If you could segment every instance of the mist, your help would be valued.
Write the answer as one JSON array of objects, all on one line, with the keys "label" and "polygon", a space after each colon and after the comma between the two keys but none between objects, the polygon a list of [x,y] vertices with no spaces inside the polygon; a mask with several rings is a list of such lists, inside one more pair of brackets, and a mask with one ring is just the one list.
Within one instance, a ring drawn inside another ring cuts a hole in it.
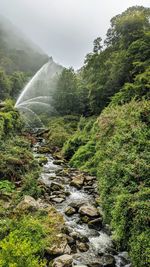
[{"label": "mist", "polygon": [[129,7],[136,5],[142,5],[150,8],[150,2],[146,0],[141,1],[137,0],[128,0],[124,1],[116,0],[105,0],[103,3],[99,0],[49,0],[12,0],[14,1],[6,0],[0,0],[0,13],[7,18],[22,31],[23,34],[28,37],[47,54],[53,57],[55,61],[67,67],[72,66],[76,69],[80,68],[83,64],[85,55],[92,50],[93,41],[96,37],[100,36],[104,39],[112,17],[122,12]]}]

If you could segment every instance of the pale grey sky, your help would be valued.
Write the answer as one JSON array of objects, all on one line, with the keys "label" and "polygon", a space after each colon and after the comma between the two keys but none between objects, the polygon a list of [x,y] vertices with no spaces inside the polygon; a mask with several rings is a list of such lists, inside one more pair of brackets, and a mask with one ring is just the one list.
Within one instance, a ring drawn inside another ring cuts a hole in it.
[{"label": "pale grey sky", "polygon": [[136,5],[142,5],[146,7],[150,7],[150,0],[77,0],[0,0],[0,13],[7,18],[22,30],[23,34],[24,33],[47,53],[54,58],[55,61],[67,66],[72,66],[79,69],[83,63],[85,55],[92,50],[92,44],[94,39],[100,35],[103,39],[109,26],[110,19],[114,16],[122,12],[129,7]]}]

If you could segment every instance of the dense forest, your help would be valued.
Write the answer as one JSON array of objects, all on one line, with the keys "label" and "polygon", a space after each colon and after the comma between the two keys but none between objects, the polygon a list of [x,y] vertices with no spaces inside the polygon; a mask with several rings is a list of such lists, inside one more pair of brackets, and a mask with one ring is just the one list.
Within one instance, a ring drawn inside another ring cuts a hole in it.
[{"label": "dense forest", "polygon": [[[51,152],[60,159],[68,163],[73,168],[97,178],[99,195],[98,205],[102,206],[104,223],[109,225],[115,247],[121,251],[125,250],[129,252],[132,267],[148,267],[150,263],[149,217],[150,209],[149,203],[150,147],[150,18],[150,9],[139,6],[135,6],[128,9],[123,13],[112,18],[104,43],[99,36],[93,43],[93,51],[86,56],[83,67],[76,72],[71,68],[64,68],[58,78],[56,89],[53,93],[53,105],[57,112],[57,116],[45,118],[45,128],[44,137],[46,141],[45,152]],[[40,209],[36,208],[38,198],[44,198],[45,189],[37,179],[40,174],[42,165],[45,161],[45,157],[41,156],[37,161],[34,157],[31,148],[36,142],[35,138],[25,131],[25,123],[12,104],[27,81],[47,59],[48,57],[23,42],[20,48],[8,47],[5,42],[6,31],[0,25],[0,99],[4,101],[0,103],[0,148],[1,152],[0,167],[0,267],[21,267],[52,266],[52,261],[54,257],[52,250],[54,244],[58,247],[63,238],[62,231],[64,224],[62,216],[51,205],[44,210],[41,203]],[[33,197],[35,201],[33,206],[23,200],[25,195]],[[115,266],[103,264],[98,266]]]}]

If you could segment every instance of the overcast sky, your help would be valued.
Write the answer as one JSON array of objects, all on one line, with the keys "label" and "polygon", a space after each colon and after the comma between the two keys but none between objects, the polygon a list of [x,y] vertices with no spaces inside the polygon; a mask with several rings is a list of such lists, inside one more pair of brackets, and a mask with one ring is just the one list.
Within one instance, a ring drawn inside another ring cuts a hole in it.
[{"label": "overcast sky", "polygon": [[114,16],[122,12],[129,7],[135,5],[142,5],[146,7],[150,7],[150,0],[0,0],[0,13],[7,18],[21,29],[23,33],[24,33],[44,50],[48,55],[53,56],[54,60],[66,66],[72,66],[78,69],[83,63],[85,55],[92,50],[92,44],[94,39],[100,35],[103,39],[109,26],[110,19]]}]

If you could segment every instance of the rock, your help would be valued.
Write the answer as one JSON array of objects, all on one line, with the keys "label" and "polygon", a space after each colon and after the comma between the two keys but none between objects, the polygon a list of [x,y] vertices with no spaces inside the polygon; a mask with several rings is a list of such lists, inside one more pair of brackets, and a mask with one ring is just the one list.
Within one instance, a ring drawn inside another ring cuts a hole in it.
[{"label": "rock", "polygon": [[79,189],[83,186],[84,182],[84,176],[83,175],[79,175],[75,177],[74,177],[71,182],[70,185],[75,187]]},{"label": "rock", "polygon": [[73,258],[71,255],[66,254],[64,255],[63,255],[54,259],[54,261],[52,267],[70,267],[72,266]]},{"label": "rock", "polygon": [[89,240],[87,236],[81,236],[80,235],[79,240],[83,243],[89,242]]},{"label": "rock", "polygon": [[86,176],[85,175],[85,180],[88,181],[92,181],[96,180],[96,177],[92,176],[88,176],[90,175]]},{"label": "rock", "polygon": [[101,263],[102,263],[104,267],[115,267],[115,258],[113,256],[109,255],[104,255],[101,259]]},{"label": "rock", "polygon": [[76,212],[75,208],[74,208],[70,206],[68,206],[65,210],[65,214],[68,216],[70,216],[76,213]]},{"label": "rock", "polygon": [[88,216],[81,216],[81,218],[80,223],[83,224],[81,223],[86,223],[86,224],[90,221],[90,217]]},{"label": "rock", "polygon": [[69,203],[69,205],[77,210],[82,206],[85,204],[87,204],[85,202],[87,201],[85,200],[80,199],[82,200],[79,199],[78,201],[78,199],[75,201],[71,201],[73,202]]},{"label": "rock", "polygon": [[40,207],[39,202],[36,201],[33,197],[26,195],[25,195],[23,200],[17,205],[16,209],[19,210],[26,211],[24,210],[34,211],[38,210]]},{"label": "rock", "polygon": [[51,200],[54,202],[58,203],[62,203],[65,199],[63,198],[55,197]]},{"label": "rock", "polygon": [[41,166],[47,163],[48,161],[49,160],[45,157],[40,157],[39,159],[38,157],[38,162],[40,166]]},{"label": "rock", "polygon": [[53,163],[53,164],[57,165],[61,165],[64,164],[64,160],[60,159],[56,159],[58,160],[54,160]]},{"label": "rock", "polygon": [[89,221],[88,224],[89,228],[96,229],[94,230],[100,231],[102,227],[102,218],[96,218],[96,219]]},{"label": "rock", "polygon": [[64,190],[64,186],[58,183],[54,182],[52,182],[50,186],[50,189],[53,191],[57,191]]},{"label": "rock", "polygon": [[74,241],[73,237],[69,236],[66,236],[67,242],[70,246],[74,245],[75,243],[75,239]]},{"label": "rock", "polygon": [[93,206],[89,204],[85,205],[87,204],[84,205],[79,208],[79,212],[82,216],[83,215],[90,217],[98,217],[99,215],[98,210]]},{"label": "rock", "polygon": [[42,146],[38,147],[38,152],[42,154],[49,153],[51,152],[50,148],[45,146]]},{"label": "rock", "polygon": [[70,196],[72,194],[68,191],[66,191],[64,192],[65,196]]},{"label": "rock", "polygon": [[115,267],[115,258],[113,256],[109,255],[105,255],[100,258],[94,259],[90,262],[88,264],[89,267]]},{"label": "rock", "polygon": [[46,252],[51,255],[56,256],[60,255],[65,254],[65,253],[70,254],[71,250],[69,246],[68,245],[66,237],[65,240],[63,235],[61,236],[57,236],[61,239],[59,243],[58,245],[58,243],[46,248]]},{"label": "rock", "polygon": [[70,233],[70,236],[75,240],[79,240],[80,238],[80,237],[79,233],[78,233],[74,231]]},{"label": "rock", "polygon": [[76,243],[77,247],[81,252],[85,252],[89,250],[89,245],[86,243],[82,243],[84,242],[77,241]]}]

